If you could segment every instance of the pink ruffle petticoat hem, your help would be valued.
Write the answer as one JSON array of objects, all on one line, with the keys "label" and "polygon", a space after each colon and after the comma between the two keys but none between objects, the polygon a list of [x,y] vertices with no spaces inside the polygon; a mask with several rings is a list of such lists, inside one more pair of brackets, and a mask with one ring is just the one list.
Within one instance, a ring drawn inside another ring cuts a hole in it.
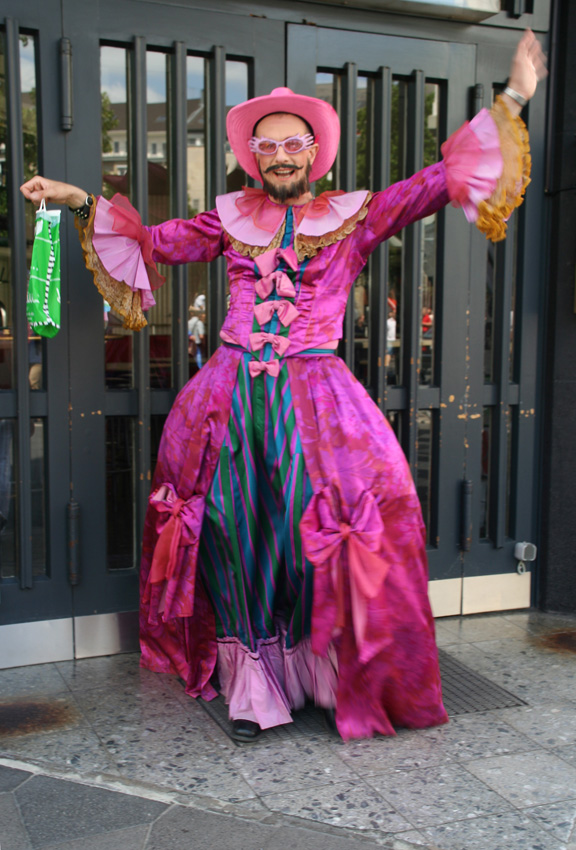
[{"label": "pink ruffle petticoat hem", "polygon": [[334,649],[325,658],[313,655],[309,640],[304,640],[292,648],[285,648],[284,635],[280,635],[257,642],[257,653],[252,653],[235,638],[218,638],[218,672],[220,688],[228,706],[231,719],[243,719],[255,722],[263,729],[292,722],[291,711],[301,709],[309,699],[322,708],[335,708],[337,688],[337,659]]}]

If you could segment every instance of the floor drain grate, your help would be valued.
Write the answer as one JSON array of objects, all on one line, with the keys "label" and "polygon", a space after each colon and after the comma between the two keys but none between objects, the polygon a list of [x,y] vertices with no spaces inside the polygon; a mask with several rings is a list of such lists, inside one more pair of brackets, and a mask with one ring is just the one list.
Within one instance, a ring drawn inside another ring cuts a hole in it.
[{"label": "floor drain grate", "polygon": [[439,656],[442,681],[444,704],[449,716],[461,715],[517,706],[526,705],[525,701],[480,674],[475,672],[445,651],[439,649]]},{"label": "floor drain grate", "polygon": [[[449,716],[461,715],[517,706],[526,704],[523,700],[469,668],[445,651],[439,650],[439,656],[443,687],[444,705]],[[323,713],[313,706],[308,706],[293,714],[293,723],[268,729],[264,740],[269,743],[330,735],[324,723]],[[217,724],[229,735],[230,729],[227,706],[221,696],[210,702],[200,701],[201,705]]]}]

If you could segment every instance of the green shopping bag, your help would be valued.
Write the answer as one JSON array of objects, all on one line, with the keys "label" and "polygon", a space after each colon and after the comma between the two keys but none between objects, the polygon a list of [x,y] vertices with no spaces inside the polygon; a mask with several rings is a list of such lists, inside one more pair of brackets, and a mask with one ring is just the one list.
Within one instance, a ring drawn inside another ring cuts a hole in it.
[{"label": "green shopping bag", "polygon": [[34,332],[45,337],[54,337],[60,328],[60,239],[59,235],[60,221],[60,211],[47,211],[44,199],[37,213],[27,297],[27,319]]}]

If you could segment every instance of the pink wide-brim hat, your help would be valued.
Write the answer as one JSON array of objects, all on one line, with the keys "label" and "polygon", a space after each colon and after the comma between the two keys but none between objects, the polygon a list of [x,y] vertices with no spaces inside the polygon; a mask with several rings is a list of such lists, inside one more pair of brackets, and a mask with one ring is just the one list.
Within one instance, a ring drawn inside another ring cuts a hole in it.
[{"label": "pink wide-brim hat", "polygon": [[336,157],[340,136],[340,123],[337,113],[329,103],[321,99],[295,94],[287,87],[277,87],[270,94],[248,100],[232,108],[228,113],[226,122],[229,142],[241,168],[254,179],[261,182],[261,177],[254,153],[249,150],[248,142],[252,136],[255,125],[267,115],[280,112],[293,114],[305,120],[311,127],[319,148],[311,170],[310,180],[315,181],[325,175],[330,169]]}]

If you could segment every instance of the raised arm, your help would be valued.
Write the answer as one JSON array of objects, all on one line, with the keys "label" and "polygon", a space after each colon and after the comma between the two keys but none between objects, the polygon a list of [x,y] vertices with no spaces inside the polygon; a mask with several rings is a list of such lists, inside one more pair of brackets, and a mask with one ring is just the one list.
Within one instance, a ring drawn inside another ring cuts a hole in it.
[{"label": "raised arm", "polygon": [[122,317],[127,327],[138,331],[147,324],[143,313],[156,304],[151,291],[160,287],[165,280],[156,267],[156,262],[172,265],[190,262],[209,262],[223,251],[223,230],[216,211],[202,213],[190,220],[172,220],[150,227],[143,226],[139,214],[124,196],[116,195],[110,201],[102,197],[95,198],[73,185],[36,176],[21,186],[22,195],[37,205],[42,201],[68,205],[75,214],[86,265],[93,272],[95,285],[114,311]]},{"label": "raised arm", "polygon": [[546,75],[545,58],[534,34],[528,29],[520,39],[511,63],[508,85],[490,110],[483,109],[471,122],[467,122],[442,145],[443,160],[373,196],[363,226],[361,249],[365,257],[382,241],[389,238],[405,226],[435,212],[450,202],[455,206],[462,207],[466,217],[495,242],[505,237],[507,220],[515,207],[522,202],[524,191],[529,181],[530,159],[527,129],[519,116],[523,105],[534,95],[538,81]]}]

